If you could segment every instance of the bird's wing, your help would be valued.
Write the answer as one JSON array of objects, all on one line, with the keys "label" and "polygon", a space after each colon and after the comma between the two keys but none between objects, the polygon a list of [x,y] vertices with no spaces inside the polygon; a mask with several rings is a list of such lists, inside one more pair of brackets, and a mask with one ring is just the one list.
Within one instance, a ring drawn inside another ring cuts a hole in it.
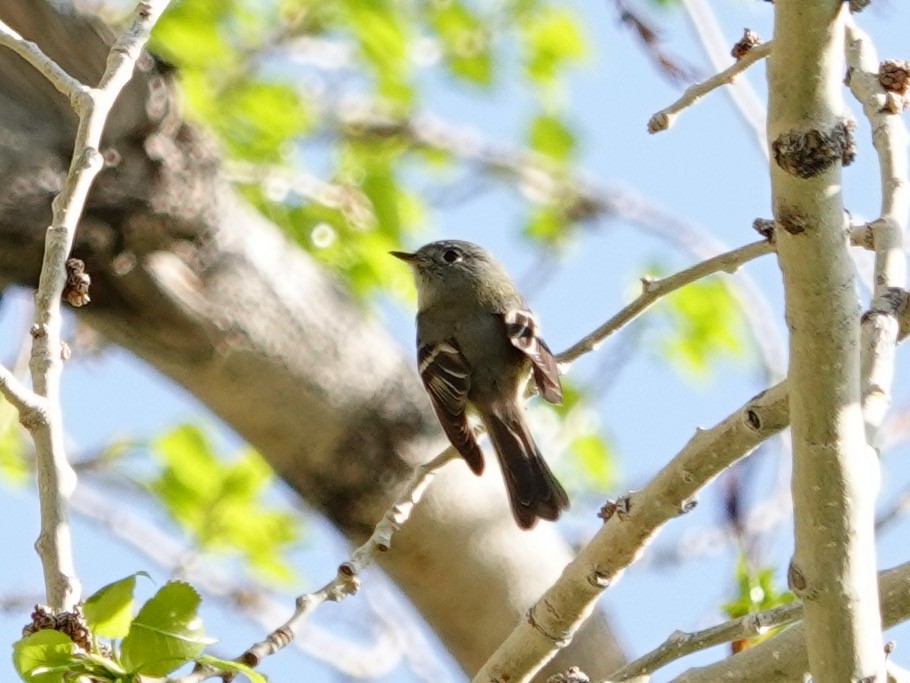
[{"label": "bird's wing", "polygon": [[470,388],[470,368],[461,351],[454,339],[447,339],[435,343],[423,345],[418,348],[418,370],[425,387],[430,396],[433,407],[442,427],[452,444],[466,460],[470,468],[478,475],[482,473],[484,465],[483,456],[468,422],[466,412],[468,395]]},{"label": "bird's wing", "polygon": [[542,338],[538,335],[537,324],[533,316],[529,311],[520,309],[512,309],[503,314],[507,337],[513,345],[528,356],[532,363],[534,380],[542,397],[549,402],[557,404],[562,402],[562,394],[557,363],[552,353]]}]

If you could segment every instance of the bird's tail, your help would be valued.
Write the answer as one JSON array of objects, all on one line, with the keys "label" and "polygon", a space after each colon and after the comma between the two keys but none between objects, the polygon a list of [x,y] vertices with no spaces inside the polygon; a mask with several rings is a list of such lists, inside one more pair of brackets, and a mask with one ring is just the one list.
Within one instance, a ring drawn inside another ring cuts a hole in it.
[{"label": "bird's tail", "polygon": [[514,517],[521,528],[528,529],[534,526],[538,518],[556,521],[562,510],[569,508],[569,501],[565,491],[545,462],[532,437],[519,406],[515,403],[503,401],[491,407],[490,411],[482,411],[482,418],[500,462]]}]

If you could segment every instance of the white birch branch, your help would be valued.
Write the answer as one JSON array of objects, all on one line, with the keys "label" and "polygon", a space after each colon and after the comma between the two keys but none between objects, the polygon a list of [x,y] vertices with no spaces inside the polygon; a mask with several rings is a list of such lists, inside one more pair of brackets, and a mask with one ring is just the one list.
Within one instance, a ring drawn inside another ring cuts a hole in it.
[{"label": "white birch branch", "polygon": [[906,286],[906,258],[903,241],[910,209],[910,182],[908,178],[908,134],[899,111],[894,111],[887,106],[889,95],[879,82],[879,60],[872,41],[850,18],[846,30],[846,57],[851,91],[861,103],[872,128],[872,141],[878,156],[881,187],[881,212],[878,219],[869,224],[871,245],[875,253],[874,289],[870,309],[861,320],[861,341],[863,352],[861,369],[863,414],[865,419],[867,442],[877,447],[877,436],[891,402],[891,391],[895,368],[895,352],[899,334],[900,290]]},{"label": "white birch branch", "polygon": [[804,601],[810,667],[815,681],[867,680],[871,683],[883,683],[885,677],[875,567],[874,506],[878,483],[878,461],[867,444],[860,402],[859,308],[855,293],[854,271],[848,250],[841,192],[841,164],[852,160],[852,128],[845,120],[841,90],[844,70],[843,49],[847,6],[838,0],[776,0],[774,47],[769,63],[769,141],[772,152],[771,177],[778,254],[784,282],[786,317],[790,333],[789,391],[791,432],[793,441],[793,492],[795,527],[795,550],[788,574],[790,588]]},{"label": "white birch branch", "polygon": [[57,610],[70,610],[78,602],[81,589],[74,567],[67,504],[76,484],[76,475],[65,456],[63,423],[60,401],[60,380],[63,358],[61,299],[67,279],[66,263],[89,190],[103,163],[99,149],[102,132],[108,115],[119,93],[131,77],[135,64],[155,22],[167,5],[169,0],[150,0],[139,3],[127,28],[110,52],[105,70],[96,88],[86,87],[68,75],[36,46],[0,22],[0,43],[9,46],[47,77],[54,86],[68,97],[79,119],[71,164],[61,192],[54,198],[52,223],[46,234],[44,259],[35,300],[35,323],[31,330],[33,341],[30,365],[34,391],[45,399],[46,419],[26,426],[30,429],[36,448],[37,477],[41,511],[41,529],[35,545],[43,565],[48,605]]},{"label": "white birch branch", "polygon": [[577,630],[591,612],[601,594],[641,552],[643,548],[667,521],[691,509],[698,492],[717,475],[786,425],[788,420],[786,384],[781,383],[755,397],[716,426],[706,430],[699,429],[686,446],[641,490],[604,507],[605,524],[592,540],[566,568],[557,582],[546,592],[474,677],[474,683],[521,683],[528,680],[562,648],[568,645]]}]

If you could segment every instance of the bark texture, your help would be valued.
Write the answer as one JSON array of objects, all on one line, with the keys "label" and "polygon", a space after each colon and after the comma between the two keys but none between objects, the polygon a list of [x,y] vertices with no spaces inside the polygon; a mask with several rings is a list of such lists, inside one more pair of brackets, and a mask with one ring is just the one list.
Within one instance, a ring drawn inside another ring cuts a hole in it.
[{"label": "bark texture", "polygon": [[877,590],[874,533],[874,507],[878,484],[878,462],[875,452],[867,445],[860,399],[859,308],[845,230],[841,188],[841,166],[853,160],[852,127],[845,117],[841,88],[844,69],[844,27],[847,5],[839,0],[778,0],[775,4],[775,37],[768,70],[769,90],[768,136],[772,152],[771,175],[779,259],[785,287],[786,318],[790,334],[789,388],[793,457],[793,492],[795,527],[795,549],[788,576],[790,588],[803,600],[810,670],[815,681],[885,681],[885,673]]},{"label": "bark texture", "polygon": [[[183,121],[175,105],[175,85],[167,67],[145,57],[139,74],[121,95],[103,140],[112,164],[99,176],[77,236],[74,255],[84,260],[93,280],[92,303],[80,311],[85,321],[191,391],[249,441],[308,503],[328,516],[354,542],[365,539],[412,465],[435,455],[443,441],[411,362],[350,300],[345,292],[301,251],[288,244],[277,228],[246,206],[221,176],[219,152],[203,132]],[[522,533],[514,527],[498,476],[475,479],[459,461],[442,471],[382,565],[412,600],[466,671],[475,671],[570,559],[569,548],[550,527]],[[69,161],[76,120],[65,101],[35,71],[10,51],[1,51],[0,64],[0,284],[35,285],[51,204]],[[0,0],[0,17],[58,61],[73,76],[94,85],[101,72],[108,49],[105,29],[36,1]],[[603,617],[598,617],[552,670],[576,664],[600,678],[619,664],[622,658]]]}]

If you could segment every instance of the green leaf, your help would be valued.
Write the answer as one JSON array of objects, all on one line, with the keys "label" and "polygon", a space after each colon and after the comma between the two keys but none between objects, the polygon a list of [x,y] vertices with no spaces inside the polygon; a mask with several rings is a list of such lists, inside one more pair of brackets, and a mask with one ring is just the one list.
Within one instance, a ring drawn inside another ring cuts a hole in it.
[{"label": "green leaf", "polygon": [[25,447],[16,409],[8,402],[0,399],[0,475],[13,484],[23,484],[28,481],[30,472],[25,455]]},{"label": "green leaf", "polygon": [[485,26],[481,18],[476,15],[463,3],[456,0],[450,0],[446,2],[430,2],[425,5],[428,12],[429,23],[436,32],[442,44],[445,63],[452,74],[467,81],[480,85],[489,85],[492,80],[493,64],[490,50],[491,44],[490,32]]},{"label": "green leaf", "polygon": [[13,644],[13,662],[16,670],[22,680],[31,683],[62,683],[63,676],[73,662],[74,642],[65,634],[54,630],[44,629],[24,637]]},{"label": "green leaf", "polygon": [[587,49],[577,17],[572,11],[564,8],[549,7],[530,16],[526,24],[522,27],[524,35],[525,68],[530,78],[538,84],[549,85],[555,81],[559,71],[568,64],[579,60],[587,54]]},{"label": "green leaf", "polygon": [[563,120],[551,115],[541,114],[532,121],[528,136],[529,142],[532,148],[560,162],[565,162],[569,160],[575,148],[575,137]]},{"label": "green leaf", "polygon": [[131,623],[129,630],[121,645],[121,661],[130,672],[153,676],[164,676],[198,656],[206,646],[216,641],[205,637],[202,622],[196,613],[201,600],[195,589],[183,582],[169,582],[145,603]]},{"label": "green leaf", "polygon": [[379,95],[393,102],[406,105],[410,103],[413,93],[409,83],[408,42],[408,32],[407,25],[397,8],[396,3],[389,0],[341,0],[347,25],[358,41],[361,53],[372,67],[376,76]]},{"label": "green leaf", "polygon": [[669,322],[670,330],[661,332],[660,341],[661,349],[675,367],[695,378],[703,378],[709,373],[712,361],[718,358],[744,358],[747,350],[744,341],[742,315],[727,286],[719,278],[715,277],[693,283],[666,297],[659,309]]},{"label": "green leaf", "polygon": [[575,438],[570,445],[570,450],[576,459],[587,486],[593,489],[603,490],[612,486],[615,479],[615,474],[612,457],[603,438],[597,433],[588,433]]},{"label": "green leaf", "polygon": [[568,235],[569,223],[563,211],[553,204],[546,204],[533,206],[523,232],[529,237],[534,240],[553,245],[561,244]]},{"label": "green leaf", "polygon": [[142,575],[149,579],[148,573],[139,572],[132,575],[102,587],[85,601],[83,610],[88,626],[95,634],[109,638],[122,638],[127,634],[132,618],[133,595],[137,575]]},{"label": "green leaf", "polygon": [[242,673],[250,680],[250,683],[266,683],[267,679],[266,677],[249,666],[232,660],[227,660],[207,655],[196,658],[200,664],[211,666],[211,667],[224,671]]}]

